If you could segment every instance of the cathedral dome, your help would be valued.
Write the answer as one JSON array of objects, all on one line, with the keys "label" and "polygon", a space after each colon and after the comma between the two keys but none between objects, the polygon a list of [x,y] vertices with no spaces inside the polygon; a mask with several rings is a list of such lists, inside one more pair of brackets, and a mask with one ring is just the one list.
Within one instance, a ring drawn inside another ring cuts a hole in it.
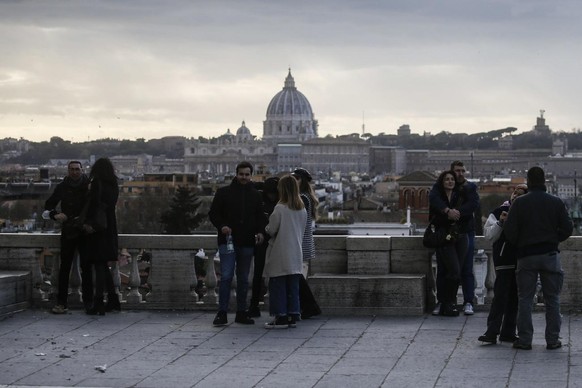
[{"label": "cathedral dome", "polygon": [[242,121],[242,123],[241,127],[237,130],[236,135],[239,136],[247,135],[251,135],[251,134],[250,130],[246,127],[245,121]]},{"label": "cathedral dome", "polygon": [[269,143],[292,143],[305,141],[317,137],[317,130],[318,124],[314,117],[311,105],[305,96],[296,89],[294,79],[289,68],[289,72],[285,80],[283,89],[272,98],[267,108],[266,119],[263,123],[263,139]]},{"label": "cathedral dome", "polygon": [[313,119],[313,114],[311,106],[308,100],[295,86],[295,82],[290,70],[287,77],[286,77],[283,89],[274,96],[268,106],[267,111],[267,117],[280,116],[287,116],[291,115],[297,117],[299,116],[306,119]]}]

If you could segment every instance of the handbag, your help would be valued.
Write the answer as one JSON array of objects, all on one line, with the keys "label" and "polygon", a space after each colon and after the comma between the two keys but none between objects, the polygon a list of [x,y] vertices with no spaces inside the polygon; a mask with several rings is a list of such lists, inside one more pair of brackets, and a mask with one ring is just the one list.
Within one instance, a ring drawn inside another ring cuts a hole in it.
[{"label": "handbag", "polygon": [[438,226],[431,220],[429,224],[425,230],[423,237],[423,245],[427,248],[439,248],[456,239],[456,233],[452,232],[451,227],[442,227]]}]

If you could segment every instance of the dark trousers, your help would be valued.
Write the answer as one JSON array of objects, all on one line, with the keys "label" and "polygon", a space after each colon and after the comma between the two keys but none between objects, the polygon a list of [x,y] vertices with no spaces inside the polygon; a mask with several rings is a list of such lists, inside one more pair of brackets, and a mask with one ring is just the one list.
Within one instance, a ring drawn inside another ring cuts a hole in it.
[{"label": "dark trousers", "polygon": [[321,314],[321,310],[312,292],[310,287],[302,273],[299,279],[299,296],[300,300],[301,314],[302,318],[307,318]]},{"label": "dark trousers", "polygon": [[68,304],[69,278],[76,251],[79,255],[82,285],[82,296],[84,304],[91,304],[93,299],[93,292],[92,269],[87,260],[87,249],[84,235],[73,238],[67,238],[66,234],[61,234],[61,246],[60,265],[58,287],[57,303],[67,307]]},{"label": "dark trousers", "polygon": [[107,262],[94,262],[95,276],[95,294],[94,305],[97,306],[102,305],[103,303],[104,292],[107,290],[108,294],[115,293],[115,289],[111,272],[108,266]]},{"label": "dark trousers", "polygon": [[475,232],[471,231],[467,233],[468,239],[468,248],[461,273],[461,283],[463,294],[464,299],[464,303],[473,303],[475,295],[475,287],[474,264],[474,250]]},{"label": "dark trousers", "polygon": [[496,270],[496,277],[494,285],[494,297],[492,302],[487,320],[487,329],[486,334],[491,335],[500,335],[504,337],[511,337],[516,335],[516,322],[518,307],[518,296],[515,269],[503,269],[501,270]]},{"label": "dark trousers", "polygon": [[447,244],[443,247],[436,249],[437,263],[437,298],[440,303],[449,304],[456,304],[456,299],[457,291],[461,281],[461,275],[468,247],[468,238],[466,234],[459,234],[454,242]]},{"label": "dark trousers", "polygon": [[263,274],[265,263],[266,255],[266,251],[268,244],[266,241],[264,243],[255,247],[254,258],[254,267],[252,287],[252,293],[250,303],[250,307],[257,307],[259,303],[264,296],[264,285]]}]

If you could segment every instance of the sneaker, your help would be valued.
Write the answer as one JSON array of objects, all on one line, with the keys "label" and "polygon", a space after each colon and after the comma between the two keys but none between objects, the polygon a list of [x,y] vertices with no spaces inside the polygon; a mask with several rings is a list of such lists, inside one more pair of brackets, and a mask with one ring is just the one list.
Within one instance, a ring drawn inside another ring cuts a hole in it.
[{"label": "sneaker", "polygon": [[236,323],[245,324],[254,324],[255,322],[254,320],[249,317],[248,312],[244,311],[240,311],[236,313],[235,321]]},{"label": "sneaker", "polygon": [[297,320],[295,316],[288,316],[288,327],[291,328],[296,328],[297,326]]},{"label": "sneaker", "polygon": [[227,325],[228,321],[227,320],[227,313],[224,311],[219,311],[216,316],[213,322],[213,326],[223,326]]},{"label": "sneaker", "polygon": [[432,309],[432,314],[433,316],[437,316],[440,315],[441,307],[441,303],[436,303],[436,304],[433,310]]},{"label": "sneaker", "polygon": [[63,305],[59,304],[56,304],[52,309],[52,313],[57,314],[64,314],[68,312],[68,308]]},{"label": "sneaker", "polygon": [[532,349],[532,345],[530,344],[524,344],[520,342],[519,343],[519,340],[514,342],[512,347],[516,349],[526,350],[530,350]]},{"label": "sneaker", "polygon": [[558,341],[554,343],[548,343],[546,347],[547,350],[553,350],[558,349],[562,347],[562,345],[561,341]]},{"label": "sneaker", "polygon": [[492,335],[485,333],[485,334],[478,337],[478,341],[491,344],[496,344],[497,340],[497,336],[496,335]]},{"label": "sneaker", "polygon": [[463,311],[464,315],[474,315],[473,305],[470,303],[465,303],[463,307]]},{"label": "sneaker", "polygon": [[265,323],[265,328],[268,329],[286,329],[290,327],[289,324],[287,316],[279,316],[272,321],[267,323]]}]

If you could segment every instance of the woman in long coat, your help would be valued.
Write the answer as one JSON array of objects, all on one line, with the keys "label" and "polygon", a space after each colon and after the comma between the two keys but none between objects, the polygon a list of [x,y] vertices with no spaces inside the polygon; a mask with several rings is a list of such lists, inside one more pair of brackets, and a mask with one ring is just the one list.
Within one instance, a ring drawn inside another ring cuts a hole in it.
[{"label": "woman in long coat", "polygon": [[86,312],[91,315],[104,315],[106,310],[104,302],[104,289],[108,289],[108,310],[119,310],[120,305],[118,296],[114,290],[112,276],[107,262],[118,261],[118,237],[116,215],[115,211],[119,193],[117,178],[111,161],[106,158],[100,158],[93,165],[89,177],[90,181],[89,202],[84,228],[87,235],[88,261],[93,264],[95,273],[95,290],[93,307]]},{"label": "woman in long coat", "polygon": [[301,276],[302,264],[302,240],[307,216],[303,202],[300,198],[298,185],[294,178],[288,175],[281,178],[278,184],[280,199],[269,218],[269,222],[265,229],[271,237],[267,250],[264,271],[264,275],[269,278],[269,302],[270,314],[274,317],[273,321],[265,324],[265,328],[272,329],[295,327],[300,315],[299,286],[299,280]]}]

